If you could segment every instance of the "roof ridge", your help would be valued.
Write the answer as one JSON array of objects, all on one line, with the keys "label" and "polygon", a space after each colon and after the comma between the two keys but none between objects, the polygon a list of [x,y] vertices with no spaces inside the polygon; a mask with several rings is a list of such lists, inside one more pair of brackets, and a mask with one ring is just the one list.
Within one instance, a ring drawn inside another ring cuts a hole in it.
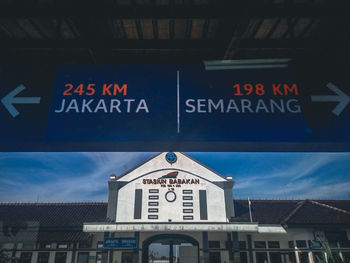
[{"label": "roof ridge", "polygon": [[295,215],[298,210],[309,200],[307,199],[303,200],[298,202],[296,207],[282,220],[280,224],[283,225],[285,225],[290,218]]},{"label": "roof ridge", "polygon": [[[209,167],[203,163],[194,158],[187,154],[183,152],[178,152],[180,153],[189,159],[193,161],[201,166],[202,166],[215,174],[224,179],[227,180],[226,177],[221,174],[217,171]],[[233,182],[234,181],[233,179],[233,175],[232,178]]]},{"label": "roof ridge", "polygon": [[324,207],[330,209],[340,212],[344,213],[348,215],[350,215],[350,212],[346,210],[341,209],[336,207],[321,203],[316,201],[310,200],[311,203],[316,205]]},{"label": "roof ridge", "polygon": [[125,171],[119,175],[118,174],[116,179],[118,180],[140,167],[146,163],[150,161],[163,153],[164,152],[159,152],[155,154],[145,160],[141,162],[137,165],[132,168],[131,168],[126,171]]}]

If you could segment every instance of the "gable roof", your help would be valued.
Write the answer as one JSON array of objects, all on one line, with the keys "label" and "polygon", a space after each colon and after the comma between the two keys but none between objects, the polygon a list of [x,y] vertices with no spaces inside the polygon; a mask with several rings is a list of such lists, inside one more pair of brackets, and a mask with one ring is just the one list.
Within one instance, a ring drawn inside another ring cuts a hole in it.
[{"label": "gable roof", "polygon": [[337,203],[333,203],[333,206],[326,204],[321,201],[306,200],[299,204],[299,205],[291,215],[286,218],[285,222],[287,225],[291,225],[298,226],[296,225],[315,224],[323,225],[326,224],[350,224],[350,211],[349,211],[336,207]]},{"label": "gable roof", "polygon": [[36,222],[40,228],[53,227],[79,228],[82,227],[83,223],[89,221],[99,221],[103,218],[105,220],[107,209],[107,203],[4,203],[0,205],[0,221],[3,225],[18,226],[25,226],[27,222]]},{"label": "gable roof", "polygon": [[[203,177],[203,173],[206,173],[208,180],[213,181],[226,181],[227,179],[222,175],[203,164],[182,152],[175,152],[178,156],[178,160],[174,163],[171,164],[166,162],[164,158],[167,152],[160,152],[133,168],[116,177],[118,181],[130,181],[136,178],[147,174],[152,173],[158,169],[182,170]],[[196,174],[195,170],[198,172]]]},{"label": "gable roof", "polygon": [[[20,228],[24,229],[29,226],[38,227],[39,233],[37,237],[41,240],[51,240],[55,234],[64,230],[66,234],[59,234],[59,237],[63,240],[82,238],[87,238],[87,236],[76,233],[82,231],[83,223],[90,222],[106,222],[107,207],[107,203],[0,203],[0,225],[3,229],[2,233],[0,237],[4,235],[4,227],[8,226]],[[253,221],[262,224],[281,224],[288,227],[302,227],[318,225],[350,226],[350,200],[320,200],[316,201],[310,200],[251,200],[251,205]],[[234,200],[234,205],[236,217],[232,218],[230,222],[250,222],[248,200]],[[27,237],[28,234],[22,234],[24,239],[30,239],[34,237]]]},{"label": "gable roof", "polygon": [[[308,225],[350,225],[350,200],[320,200],[316,201],[310,200],[251,200],[251,208],[253,221],[262,224],[279,224],[290,227],[302,227]],[[236,217],[231,220],[235,222],[250,222],[248,200],[235,200],[234,203]]]},{"label": "gable roof", "polygon": [[66,242],[88,240],[90,235],[82,231],[84,222],[91,221],[106,221],[107,203],[4,203],[0,204],[0,225],[1,229],[0,236],[0,242],[11,243],[20,241],[23,242]]}]

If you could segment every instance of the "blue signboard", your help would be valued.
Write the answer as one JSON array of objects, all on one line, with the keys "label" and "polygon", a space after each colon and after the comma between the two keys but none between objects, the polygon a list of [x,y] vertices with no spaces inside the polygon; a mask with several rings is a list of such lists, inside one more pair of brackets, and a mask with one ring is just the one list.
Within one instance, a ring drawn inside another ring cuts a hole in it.
[{"label": "blue signboard", "polygon": [[137,239],[135,238],[105,238],[103,247],[106,249],[136,249],[137,247]]},{"label": "blue signboard", "polygon": [[328,78],[322,75],[317,79],[310,78],[301,80],[294,65],[286,63],[282,64],[262,65],[257,63],[238,65],[233,62],[210,62],[212,63],[178,65],[172,64],[63,65],[56,68],[6,66],[1,70],[0,81],[1,88],[0,95],[1,100],[0,119],[2,123],[0,130],[0,151],[191,151],[350,151],[350,82],[345,78]]}]

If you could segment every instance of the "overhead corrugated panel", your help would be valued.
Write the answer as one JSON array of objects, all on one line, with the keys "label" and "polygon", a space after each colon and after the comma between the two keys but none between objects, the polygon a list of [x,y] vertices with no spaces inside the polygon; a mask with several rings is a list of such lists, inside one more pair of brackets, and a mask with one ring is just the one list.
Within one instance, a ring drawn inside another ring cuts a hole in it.
[{"label": "overhead corrugated panel", "polygon": [[194,39],[198,39],[202,38],[203,34],[204,19],[193,19],[192,22],[192,27],[191,38]]},{"label": "overhead corrugated panel", "polygon": [[167,19],[158,19],[158,30],[159,38],[162,39],[169,39],[169,20]]},{"label": "overhead corrugated panel", "polygon": [[122,19],[127,39],[138,39],[138,36],[136,26],[135,19]]},{"label": "overhead corrugated panel", "polygon": [[154,38],[153,29],[152,19],[142,19],[141,22],[141,26],[143,34],[143,38],[146,39],[152,39]]},{"label": "overhead corrugated panel", "polygon": [[273,28],[278,21],[280,19],[276,18],[269,18],[264,20],[262,24],[258,30],[254,37],[258,39],[262,39],[266,38]]},{"label": "overhead corrugated panel", "polygon": [[287,19],[283,18],[275,30],[272,34],[271,38],[276,39],[280,38],[285,34],[288,29],[288,24]]}]

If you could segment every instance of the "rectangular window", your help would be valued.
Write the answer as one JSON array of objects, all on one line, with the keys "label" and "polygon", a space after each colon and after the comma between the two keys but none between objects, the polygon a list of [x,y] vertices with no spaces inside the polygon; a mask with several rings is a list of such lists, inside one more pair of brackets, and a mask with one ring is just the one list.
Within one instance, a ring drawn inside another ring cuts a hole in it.
[{"label": "rectangular window", "polygon": [[328,242],[330,248],[338,248],[337,242]]},{"label": "rectangular window", "polygon": [[149,193],[159,193],[159,189],[149,189]]},{"label": "rectangular window", "polygon": [[134,210],[134,219],[141,219],[142,202],[142,189],[135,189],[135,193]]},{"label": "rectangular window", "polygon": [[327,240],[330,241],[345,241],[349,238],[347,238],[347,234],[346,231],[326,231],[325,234]]},{"label": "rectangular window", "polygon": [[158,208],[148,208],[148,212],[151,213],[157,213],[158,212]]},{"label": "rectangular window", "polygon": [[321,248],[321,243],[319,241],[309,240],[308,244],[309,244],[310,249]]},{"label": "rectangular window", "polygon": [[244,241],[239,241],[239,248],[242,249],[246,249],[246,242]]},{"label": "rectangular window", "polygon": [[55,260],[54,263],[66,263],[66,261],[67,253],[65,252],[56,252],[55,256]]},{"label": "rectangular window", "polygon": [[38,254],[37,263],[48,263],[49,259],[49,252],[39,252]]},{"label": "rectangular window", "polygon": [[81,252],[79,253],[78,254],[77,263],[88,263],[89,255],[89,253],[87,252]]},{"label": "rectangular window", "polygon": [[208,241],[208,244],[209,248],[220,248],[220,241]]},{"label": "rectangular window", "polygon": [[281,253],[277,252],[271,252],[269,253],[270,255],[270,263],[282,263],[282,257]]},{"label": "rectangular window", "polygon": [[50,249],[51,247],[51,243],[40,243],[39,246],[40,249]]},{"label": "rectangular window", "polygon": [[256,252],[256,262],[259,263],[267,263],[268,261],[267,257],[267,253],[265,252]]},{"label": "rectangular window", "polygon": [[148,215],[148,219],[158,219],[158,215]]},{"label": "rectangular window", "polygon": [[150,195],[149,198],[149,200],[158,200],[159,198],[159,196],[157,195]]},{"label": "rectangular window", "polygon": [[288,241],[288,247],[294,249],[294,241]]},{"label": "rectangular window", "polygon": [[183,220],[193,220],[193,216],[183,216]]},{"label": "rectangular window", "polygon": [[230,241],[225,241],[225,248],[226,250],[233,249],[233,241],[229,240]]},{"label": "rectangular window", "polygon": [[193,193],[192,190],[183,190],[183,194],[192,194]]},{"label": "rectangular window", "polygon": [[296,240],[296,244],[297,248],[307,248],[307,244],[305,240]]},{"label": "rectangular window", "polygon": [[20,256],[19,263],[31,263],[32,253],[33,252],[22,252]]},{"label": "rectangular window", "polygon": [[279,241],[268,241],[268,248],[280,248],[280,246]]},{"label": "rectangular window", "polygon": [[148,202],[148,205],[151,206],[157,206],[160,204],[157,202]]},{"label": "rectangular window", "polygon": [[350,248],[350,241],[340,241],[339,244],[341,248]]},{"label": "rectangular window", "polygon": [[193,205],[193,203],[191,202],[184,202],[183,205],[185,207],[192,207]]},{"label": "rectangular window", "polygon": [[193,213],[193,209],[183,209],[183,213]]},{"label": "rectangular window", "polygon": [[14,248],[14,244],[12,243],[3,243],[1,244],[0,242],[0,248],[3,249],[13,249]]},{"label": "rectangular window", "polygon": [[34,244],[32,243],[23,243],[23,249],[26,250],[32,250],[34,248]]},{"label": "rectangular window", "polygon": [[257,248],[266,248],[266,242],[264,241],[255,241],[254,243],[254,247]]},{"label": "rectangular window", "polygon": [[245,252],[240,252],[240,262],[243,263],[248,263],[247,253]]},{"label": "rectangular window", "polygon": [[58,249],[67,249],[68,248],[68,244],[66,243],[59,243],[57,246]]},{"label": "rectangular window", "polygon": [[91,246],[91,242],[87,241],[80,241],[78,247],[81,248],[90,248]]},{"label": "rectangular window", "polygon": [[207,201],[206,190],[199,190],[199,195],[200,211],[200,219],[202,220],[206,220],[208,219],[207,210]]},{"label": "rectangular window", "polygon": [[193,197],[191,196],[183,196],[183,200],[193,200]]}]

